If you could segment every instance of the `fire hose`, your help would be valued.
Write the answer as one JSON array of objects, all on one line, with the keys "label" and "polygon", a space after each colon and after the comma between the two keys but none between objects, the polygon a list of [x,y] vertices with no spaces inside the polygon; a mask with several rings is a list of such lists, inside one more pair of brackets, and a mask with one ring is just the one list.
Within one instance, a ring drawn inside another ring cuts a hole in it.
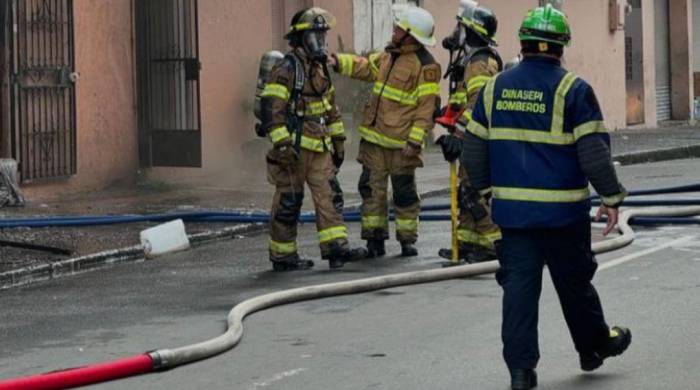
[{"label": "fire hose", "polygon": [[[226,332],[212,339],[195,344],[172,349],[160,349],[131,357],[77,368],[0,381],[0,390],[46,390],[70,388],[92,384],[168,369],[209,358],[227,351],[236,346],[243,336],[243,320],[250,314],[273,307],[290,303],[342,295],[355,294],[401,286],[434,282],[493,273],[498,269],[498,261],[452,267],[403,273],[342,282],[303,287],[266,294],[246,300],[238,304],[229,312],[227,320],[228,328]],[[594,253],[604,253],[626,246],[634,240],[636,234],[629,225],[631,218],[656,217],[687,217],[700,215],[700,206],[688,206],[671,208],[661,207],[626,210],[621,213],[618,227],[621,235],[592,245]]]},{"label": "fire hose", "polygon": [[[108,225],[141,222],[164,222],[181,219],[185,222],[217,222],[240,223],[269,223],[270,213],[245,211],[222,212],[218,211],[195,211],[145,215],[114,215],[92,216],[66,216],[31,218],[5,218],[0,220],[0,229],[26,227],[34,228]],[[700,198],[687,198],[689,199],[635,200],[627,199],[622,205],[626,207],[647,206],[693,206],[700,205]],[[672,194],[700,191],[700,183],[688,185],[644,190],[630,191],[629,196]],[[438,204],[421,207],[421,221],[441,221],[450,220],[450,216],[429,214],[434,211],[450,210],[452,204]],[[658,220],[652,217],[637,217],[630,220],[629,224],[638,225],[661,224],[668,223],[666,219]],[[360,211],[347,211],[343,215],[346,222],[356,222],[361,220]],[[301,213],[299,223],[310,223],[315,221],[315,215],[311,213]],[[695,224],[698,220],[690,219],[674,219],[673,223]],[[600,205],[600,200],[598,196],[592,196],[591,203],[595,206]]]}]

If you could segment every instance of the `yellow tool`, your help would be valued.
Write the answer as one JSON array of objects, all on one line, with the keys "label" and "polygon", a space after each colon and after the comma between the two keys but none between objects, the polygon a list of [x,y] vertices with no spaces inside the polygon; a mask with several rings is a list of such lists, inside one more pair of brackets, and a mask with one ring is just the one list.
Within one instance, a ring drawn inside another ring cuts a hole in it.
[{"label": "yellow tool", "polygon": [[457,170],[457,165],[456,161],[450,162],[450,176],[451,210],[452,252],[451,262],[453,266],[459,264],[458,241],[458,206],[457,185],[458,181]]}]

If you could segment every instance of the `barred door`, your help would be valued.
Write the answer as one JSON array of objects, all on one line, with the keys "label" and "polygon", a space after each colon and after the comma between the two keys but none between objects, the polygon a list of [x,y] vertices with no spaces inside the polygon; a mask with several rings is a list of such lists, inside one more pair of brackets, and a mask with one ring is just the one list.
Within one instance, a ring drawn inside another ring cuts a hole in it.
[{"label": "barred door", "polygon": [[41,179],[65,177],[76,174],[76,133],[75,116],[73,4],[73,0],[12,0],[9,19],[13,23],[10,41],[11,53],[11,92],[10,105],[12,152],[19,165],[21,180],[26,182]]},{"label": "barred door", "polygon": [[155,166],[201,167],[201,124],[200,115],[198,39],[197,0],[141,0],[135,2],[137,23],[136,30],[139,128],[139,149],[141,166]]}]

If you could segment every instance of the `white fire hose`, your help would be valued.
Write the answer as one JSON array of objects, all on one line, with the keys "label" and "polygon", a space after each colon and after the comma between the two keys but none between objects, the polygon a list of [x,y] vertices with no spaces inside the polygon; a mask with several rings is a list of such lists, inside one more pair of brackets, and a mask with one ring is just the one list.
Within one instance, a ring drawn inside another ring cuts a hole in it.
[{"label": "white fire hose", "polygon": [[[494,273],[498,270],[499,266],[496,261],[454,267],[411,272],[297,288],[267,294],[249,299],[238,304],[228,314],[228,329],[224,334],[204,342],[172,349],[161,349],[149,353],[153,360],[155,369],[166,369],[208,358],[231,349],[241,340],[243,333],[243,319],[253,313],[272,307],[297,302],[342,295],[361,293],[401,286],[434,282]],[[618,225],[621,236],[592,244],[593,251],[598,254],[615,250],[630,244],[635,238],[635,234],[627,222],[634,217],[678,217],[700,215],[700,206],[688,207],[656,207],[625,210],[621,212]]]}]

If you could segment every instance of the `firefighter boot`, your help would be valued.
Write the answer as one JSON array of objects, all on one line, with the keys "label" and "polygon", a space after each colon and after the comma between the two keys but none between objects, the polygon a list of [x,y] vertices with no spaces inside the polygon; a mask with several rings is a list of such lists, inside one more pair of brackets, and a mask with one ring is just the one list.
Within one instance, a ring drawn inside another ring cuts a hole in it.
[{"label": "firefighter boot", "polygon": [[414,243],[406,242],[401,242],[401,257],[410,257],[417,256],[418,252],[414,245]]},{"label": "firefighter boot", "polygon": [[385,241],[382,239],[375,239],[373,240],[367,240],[367,253],[366,258],[372,258],[383,257],[385,254]]},{"label": "firefighter boot", "polygon": [[476,246],[472,252],[468,253],[467,258],[467,263],[476,263],[494,260],[498,259],[494,250],[484,247]]},{"label": "firefighter boot", "polygon": [[537,375],[535,369],[513,369],[511,372],[511,390],[529,390],[537,387]]},{"label": "firefighter boot", "polygon": [[[469,244],[460,243],[458,252],[459,256],[459,260],[466,261],[469,253],[473,252],[475,249],[473,245]],[[441,248],[438,253],[439,256],[443,258],[448,260],[452,260],[452,248]]]},{"label": "firefighter boot", "polygon": [[308,270],[314,266],[314,262],[310,260],[301,258],[296,253],[280,258],[276,258],[275,260],[271,260],[273,264],[273,270],[278,272],[282,272],[302,270]]},{"label": "firefighter boot", "polygon": [[368,251],[364,248],[352,248],[352,249],[338,245],[337,243],[334,243],[331,248],[330,252],[328,256],[324,256],[324,259],[329,261],[329,268],[334,269],[343,267],[346,262],[351,262],[366,258],[368,253]]},{"label": "firefighter boot", "polygon": [[596,352],[583,354],[580,354],[580,366],[583,371],[592,371],[603,365],[603,362],[606,358],[621,355],[630,345],[632,336],[631,332],[628,328],[618,327],[613,327],[610,331],[609,337],[602,349]]}]

